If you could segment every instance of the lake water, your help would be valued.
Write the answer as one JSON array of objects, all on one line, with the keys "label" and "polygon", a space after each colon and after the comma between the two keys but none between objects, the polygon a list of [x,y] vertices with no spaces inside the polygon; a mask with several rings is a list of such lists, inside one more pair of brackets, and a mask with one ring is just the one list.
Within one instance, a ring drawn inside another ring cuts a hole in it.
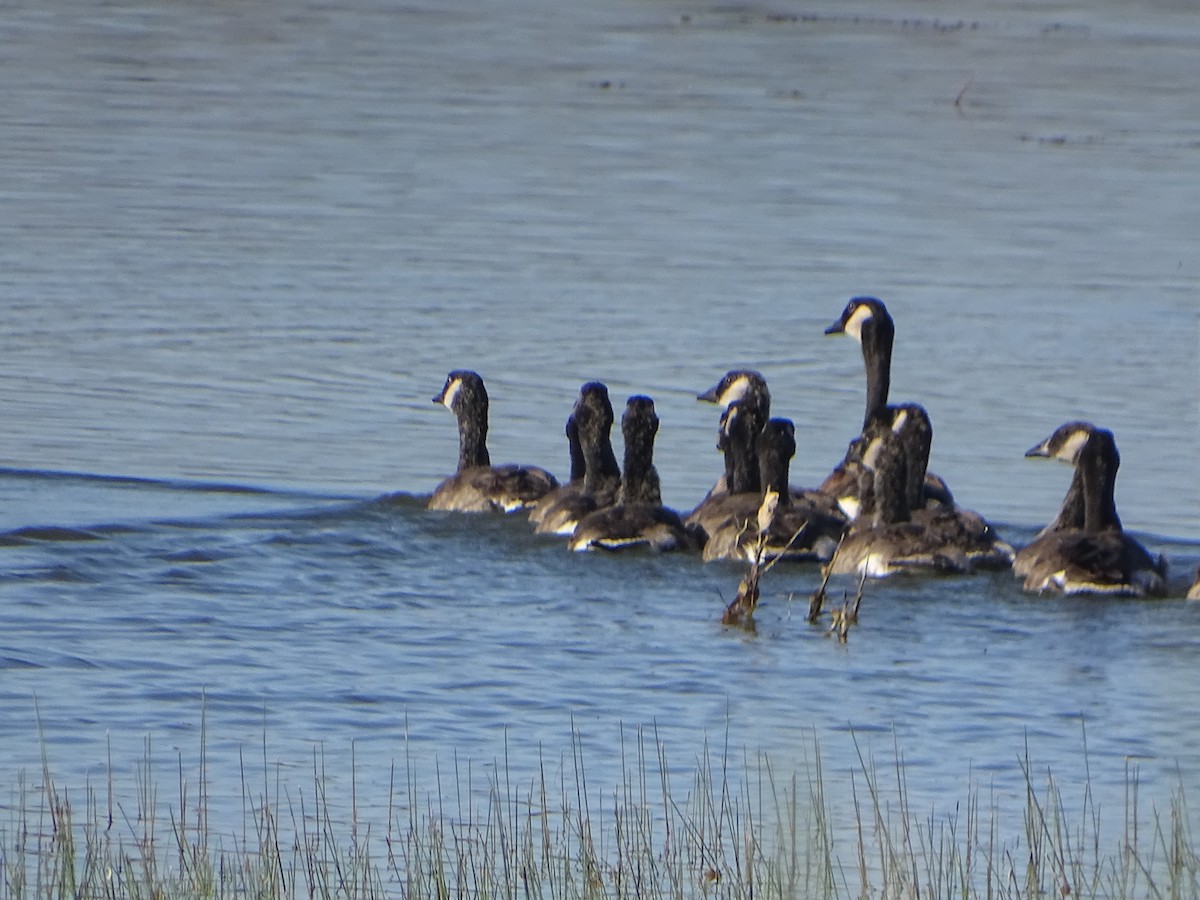
[{"label": "lake water", "polygon": [[428,514],[420,500],[455,463],[454,419],[431,401],[451,367],[477,368],[490,388],[492,458],[568,467],[562,425],[582,381],[605,380],[619,406],[630,393],[651,393],[662,421],[656,456],[668,504],[690,509],[719,474],[715,409],[693,399],[731,367],[758,367],[771,383],[775,412],[797,422],[796,483],[816,483],[839,458],[862,418],[863,373],[856,345],[821,334],[853,294],[882,296],[898,321],[892,397],[925,403],[935,424],[932,468],[1016,544],[1053,516],[1071,475],[1065,466],[1026,460],[1022,453],[1064,421],[1083,417],[1114,430],[1123,458],[1116,499],[1127,527],[1170,558],[1173,594],[1181,597],[1199,558],[1200,310],[1200,95],[1194,87],[1200,13],[1191,3],[851,2],[826,6],[614,0],[600,4],[512,3],[111,3],[19,2],[6,6],[0,109],[0,531],[0,787],[40,773],[39,731],[60,786],[96,784],[109,765],[131,779],[149,735],[165,769],[197,758],[203,714],[212,797],[240,807],[239,752],[302,774],[322,747],[335,784],[348,780],[352,745],[361,808],[384,804],[391,761],[508,760],[515,777],[571,752],[573,730],[601,786],[621,777],[620,730],[654,729],[681,768],[693,763],[706,736],[795,769],[819,745],[835,782],[856,768],[855,739],[882,760],[899,748],[916,808],[959,797],[972,778],[1020,794],[1019,757],[1082,780],[1118,809],[1131,765],[1160,800],[1176,782],[1200,794],[1200,604],[1034,599],[1006,575],[868,584],[861,622],[842,646],[803,620],[815,570],[773,570],[753,636],[717,624],[739,569],[675,556],[570,554],[517,519]]}]

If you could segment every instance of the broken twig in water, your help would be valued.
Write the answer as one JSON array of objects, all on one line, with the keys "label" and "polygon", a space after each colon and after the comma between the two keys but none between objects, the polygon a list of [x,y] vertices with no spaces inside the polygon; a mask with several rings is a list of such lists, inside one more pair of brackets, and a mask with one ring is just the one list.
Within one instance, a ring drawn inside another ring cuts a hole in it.
[{"label": "broken twig in water", "polygon": [[807,621],[815,624],[822,614],[824,604],[827,599],[827,586],[831,575],[834,562],[845,538],[843,533],[829,561],[822,566],[822,580],[820,585],[810,596],[810,603]]},{"label": "broken twig in water", "polygon": [[844,602],[842,608],[831,610],[831,625],[829,631],[836,634],[840,643],[846,643],[850,626],[858,622],[858,613],[864,593],[864,589],[867,575],[863,573],[860,578],[858,589],[852,601]]},{"label": "broken twig in water", "polygon": [[808,521],[802,522],[781,550],[770,559],[764,562],[769,533],[773,523],[779,497],[777,492],[769,489],[765,494],[757,515],[758,532],[753,548],[749,571],[740,583],[735,598],[727,607],[721,619],[722,624],[746,626],[752,624],[752,617],[760,596],[759,583],[763,575],[779,561],[807,529]]}]

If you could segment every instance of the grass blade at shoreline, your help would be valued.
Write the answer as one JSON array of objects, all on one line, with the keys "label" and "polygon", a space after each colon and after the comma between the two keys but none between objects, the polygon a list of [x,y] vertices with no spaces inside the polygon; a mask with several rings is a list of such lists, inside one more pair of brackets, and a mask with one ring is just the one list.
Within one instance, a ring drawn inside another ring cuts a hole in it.
[{"label": "grass blade at shoreline", "polygon": [[[621,732],[620,783],[600,788],[589,783],[588,766],[578,734],[557,768],[539,754],[536,774],[526,783],[513,782],[506,736],[503,756],[483,785],[470,763],[454,758],[451,783],[444,783],[440,765],[428,792],[419,782],[408,758],[397,790],[395,765],[389,778],[386,821],[370,821],[361,812],[355,752],[351,747],[348,818],[335,815],[327,791],[345,777],[331,778],[325,751],[314,750],[309,783],[291,783],[269,765],[264,734],[261,787],[255,789],[240,752],[241,830],[225,832],[211,823],[230,821],[229,810],[210,810],[209,769],[203,736],[197,781],[190,784],[180,757],[173,802],[160,801],[149,737],[127,807],[109,761],[104,787],[61,788],[55,782],[44,742],[40,787],[21,772],[0,825],[0,900],[51,897],[625,898],[945,898],[1130,897],[1200,898],[1200,867],[1182,787],[1173,790],[1163,808],[1143,809],[1137,770],[1127,768],[1119,837],[1109,842],[1085,761],[1077,810],[1068,803],[1063,783],[1048,772],[1036,777],[1027,746],[1020,761],[1024,784],[1024,809],[1004,809],[995,790],[973,786],[947,809],[919,811],[911,807],[900,749],[886,780],[855,740],[858,763],[849,780],[849,798],[835,796],[815,747],[803,772],[777,773],[764,753],[735,762],[727,741],[715,755],[706,741],[684,788],[657,734]],[[1002,830],[1019,816],[1022,826]]]}]

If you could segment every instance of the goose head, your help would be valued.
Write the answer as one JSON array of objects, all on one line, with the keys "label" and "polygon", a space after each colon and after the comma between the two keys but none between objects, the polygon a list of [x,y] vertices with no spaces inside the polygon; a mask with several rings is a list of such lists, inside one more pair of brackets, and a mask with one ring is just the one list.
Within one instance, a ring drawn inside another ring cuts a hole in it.
[{"label": "goose head", "polygon": [[[1056,459],[1074,465],[1076,474],[1057,520],[1089,532],[1122,528],[1115,504],[1115,482],[1121,459],[1112,432],[1085,422],[1076,421],[1064,424],[1046,439],[1026,452],[1026,457]],[[1078,522],[1082,506],[1082,523]]]},{"label": "goose head", "polygon": [[433,403],[443,405],[458,415],[465,409],[480,410],[486,415],[488,404],[488,396],[481,376],[472,370],[455,370],[450,372],[440,393],[431,399]]},{"label": "goose head", "polygon": [[608,434],[614,422],[614,415],[606,384],[599,382],[590,382],[583,385],[574,406],[572,416],[581,442],[586,443],[585,437],[601,433]]},{"label": "goose head", "polygon": [[1075,465],[1092,437],[1098,430],[1090,423],[1079,421],[1063,424],[1048,437],[1025,452],[1025,458],[1044,458],[1055,459]]},{"label": "goose head", "polygon": [[455,413],[458,420],[459,434],[459,471],[469,468],[490,465],[490,458],[486,445],[488,426],[488,396],[481,377],[476,372],[468,370],[455,370],[450,372],[441,392],[432,398],[434,403],[442,404]]},{"label": "goose head", "polygon": [[882,342],[885,338],[889,347],[894,336],[894,323],[883,302],[873,297],[862,296],[853,298],[847,304],[838,320],[825,329],[825,335],[846,334],[863,346],[871,341]]},{"label": "goose head", "polygon": [[741,402],[755,405],[760,409],[765,419],[769,414],[770,396],[765,379],[759,372],[748,369],[730,370],[715,386],[697,396],[698,400],[715,403],[727,409],[733,402]]}]

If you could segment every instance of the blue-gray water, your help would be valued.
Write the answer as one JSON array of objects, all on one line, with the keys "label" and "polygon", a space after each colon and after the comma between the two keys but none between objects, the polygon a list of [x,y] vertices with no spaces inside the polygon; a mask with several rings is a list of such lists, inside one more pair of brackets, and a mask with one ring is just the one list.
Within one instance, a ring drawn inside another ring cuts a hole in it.
[{"label": "blue-gray water", "polygon": [[677,762],[693,760],[706,734],[770,756],[785,771],[822,746],[832,778],[853,768],[852,734],[883,755],[901,749],[913,798],[940,802],[978,773],[1019,789],[1018,756],[1082,778],[1085,739],[1093,788],[1117,804],[1130,764],[1160,799],[1177,779],[1200,792],[1200,604],[1033,599],[1006,576],[869,584],[860,624],[843,647],[803,621],[813,570],[773,570],[754,637],[717,624],[739,570],[678,557],[572,555],[515,519],[433,515],[419,502],[456,459],[454,420],[430,401],[451,367],[478,368],[492,392],[492,457],[567,469],[562,424],[581,381],[604,379],[615,397],[651,393],[663,422],[656,454],[668,503],[691,507],[719,473],[715,410],[693,399],[731,366],[753,365],[769,378],[776,412],[798,423],[794,482],[814,484],[840,456],[862,417],[863,376],[856,346],[821,334],[852,294],[879,294],[898,319],[893,397],[923,401],[935,421],[933,468],[1017,544],[1052,516],[1070,477],[1064,466],[1025,460],[1022,452],[1067,419],[1088,418],[1115,431],[1123,460],[1116,499],[1127,526],[1170,557],[1178,597],[1200,558],[1197,479],[1200,97],[1193,84],[1200,15],[1189,3],[893,3],[857,0],[835,7],[667,2],[517,3],[110,3],[87,10],[55,0],[6,6],[0,109],[0,532],[0,786],[40,770],[39,729],[60,784],[96,783],[108,762],[131,773],[148,734],[167,760],[196,758],[203,705],[213,796],[239,802],[238,752],[257,753],[302,773],[315,745],[358,766],[362,795],[385,795],[391,760],[508,759],[517,775],[568,750],[574,726],[599,784],[619,776],[618,730],[654,726]]}]

